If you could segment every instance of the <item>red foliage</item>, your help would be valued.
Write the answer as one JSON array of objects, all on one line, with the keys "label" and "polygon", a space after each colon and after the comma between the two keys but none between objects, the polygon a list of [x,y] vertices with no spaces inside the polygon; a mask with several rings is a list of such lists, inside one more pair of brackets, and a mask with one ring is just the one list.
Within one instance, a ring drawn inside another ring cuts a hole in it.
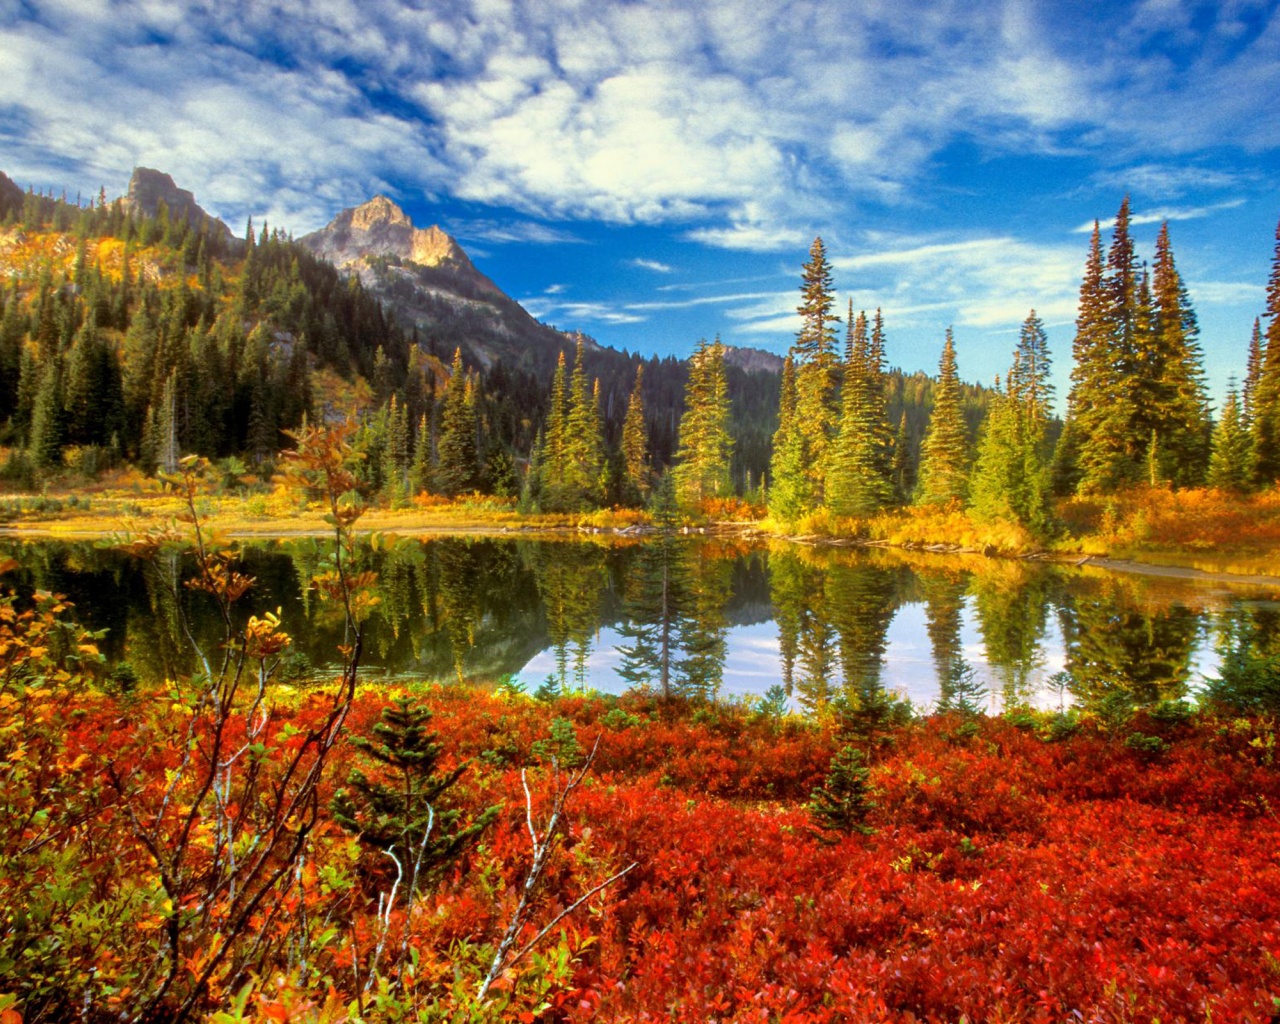
[{"label": "red foliage", "polygon": [[[562,924],[569,973],[522,1003],[540,966],[529,964],[494,989],[512,1002],[506,1019],[642,1021],[973,1021],[1270,1020],[1280,952],[1279,774],[1237,730],[1208,723],[1189,728],[1155,761],[1087,732],[1052,745],[1000,721],[984,721],[977,735],[961,743],[941,720],[903,729],[872,758],[876,833],[831,843],[815,833],[803,804],[840,743],[817,726],[759,720],[729,708],[693,716],[627,697],[615,715],[601,701],[565,700],[550,706],[453,688],[426,694],[449,759],[465,759],[499,748],[507,763],[483,758],[464,775],[465,799],[477,809],[504,800],[508,810],[477,852],[411,915],[394,917],[418,957],[416,991],[448,1002],[461,949],[494,942],[514,903],[529,857],[519,770],[556,717],[574,719],[582,747],[602,736],[593,775],[575,796],[566,846],[548,870],[543,922],[626,862],[640,866]],[[127,751],[159,768],[176,754],[147,746],[146,714],[122,718],[105,702],[86,705],[69,745],[98,763]],[[348,898],[342,943],[319,957],[345,1001],[355,963],[376,943],[373,898]],[[372,725],[388,694],[369,690],[357,698],[348,723],[357,732]],[[338,899],[308,875],[303,895],[317,919]],[[319,701],[304,701],[279,719],[300,727],[322,712]],[[344,840],[327,826],[315,838],[318,865]],[[358,753],[347,748],[328,778],[341,779]],[[533,787],[545,799],[545,777]]]}]

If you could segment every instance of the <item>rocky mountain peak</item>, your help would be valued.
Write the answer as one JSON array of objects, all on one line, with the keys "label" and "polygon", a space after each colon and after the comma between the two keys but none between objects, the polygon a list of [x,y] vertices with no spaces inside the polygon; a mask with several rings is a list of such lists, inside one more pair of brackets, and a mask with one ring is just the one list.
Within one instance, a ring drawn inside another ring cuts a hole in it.
[{"label": "rocky mountain peak", "polygon": [[132,172],[125,204],[136,212],[152,217],[156,216],[161,202],[166,205],[170,219],[186,219],[188,223],[197,228],[207,223],[212,229],[230,238],[232,232],[223,222],[204,211],[196,202],[193,192],[178,187],[169,174],[151,168],[137,167]]},{"label": "rocky mountain peak", "polygon": [[351,218],[350,222],[352,229],[359,231],[368,231],[380,225],[393,225],[412,229],[413,225],[407,214],[393,201],[386,196],[378,195],[351,211]]},{"label": "rocky mountain peak", "polygon": [[342,268],[358,267],[370,258],[391,257],[427,268],[440,268],[473,278],[491,288],[492,284],[475,270],[469,258],[453,237],[435,225],[422,229],[416,228],[407,214],[392,199],[379,195],[359,206],[342,211],[325,228],[302,237],[299,241],[317,255]]}]

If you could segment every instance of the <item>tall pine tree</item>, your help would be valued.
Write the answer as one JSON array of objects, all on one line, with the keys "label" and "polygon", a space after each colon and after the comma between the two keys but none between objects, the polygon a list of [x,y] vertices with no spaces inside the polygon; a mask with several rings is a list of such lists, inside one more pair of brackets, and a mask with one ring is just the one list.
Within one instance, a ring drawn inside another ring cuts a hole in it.
[{"label": "tall pine tree", "polygon": [[718,337],[712,345],[701,339],[691,358],[674,475],[678,500],[687,507],[695,508],[705,499],[727,496],[730,492],[729,470],[733,444],[729,423],[730,412],[723,347]]},{"label": "tall pine tree", "polygon": [[938,381],[934,389],[934,405],[923,445],[916,497],[917,504],[942,504],[955,499],[963,499],[967,491],[970,454],[970,442],[961,402],[961,395],[952,330],[948,327],[940,361]]},{"label": "tall pine tree", "polygon": [[842,407],[839,431],[828,458],[825,493],[828,506],[838,516],[867,516],[875,513],[891,501],[893,494],[884,384],[882,322],[878,311],[874,338],[869,338],[865,312],[854,318],[850,302],[842,391]]},{"label": "tall pine tree", "polygon": [[643,363],[638,363],[636,370],[635,381],[630,395],[623,425],[621,448],[623,477],[622,489],[624,501],[630,505],[640,505],[645,501],[650,490],[650,469],[649,450],[643,393]]}]

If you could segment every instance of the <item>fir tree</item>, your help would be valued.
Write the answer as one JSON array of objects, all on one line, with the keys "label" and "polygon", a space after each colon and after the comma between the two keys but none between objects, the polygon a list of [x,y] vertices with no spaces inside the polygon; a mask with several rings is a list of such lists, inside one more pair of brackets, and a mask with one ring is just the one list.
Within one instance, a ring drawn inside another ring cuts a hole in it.
[{"label": "fir tree", "polygon": [[1072,389],[1069,397],[1068,428],[1072,433],[1075,467],[1064,467],[1060,476],[1076,478],[1080,491],[1108,491],[1137,478],[1139,471],[1132,436],[1132,405],[1128,393],[1131,379],[1133,331],[1138,320],[1134,257],[1127,233],[1127,198],[1116,220],[1116,237],[1109,260],[1112,276],[1105,278],[1099,227],[1095,221],[1081,292],[1073,351]]},{"label": "fir tree", "polygon": [[28,447],[32,464],[41,469],[54,467],[60,463],[65,429],[62,371],[61,362],[56,356],[45,367],[38,390],[34,398]]},{"label": "fir tree", "polygon": [[541,443],[538,447],[537,458],[539,478],[538,492],[547,510],[556,510],[562,506],[561,498],[565,485],[567,454],[568,414],[569,409],[565,354],[561,350],[552,382],[550,398],[550,408]]},{"label": "fir tree", "polygon": [[1046,433],[1049,416],[1049,356],[1043,327],[1033,309],[1024,323],[1005,391],[1000,393],[999,382],[980,439],[970,487],[970,507],[979,520],[1017,522],[1039,532],[1047,526],[1049,518],[1048,496],[1051,477],[1048,461]]},{"label": "fir tree", "polygon": [[963,499],[967,490],[969,462],[969,438],[961,404],[961,395],[952,330],[948,327],[940,361],[939,376],[934,392],[934,405],[923,445],[916,499],[917,504],[943,504],[954,499]]},{"label": "fir tree", "polygon": [[838,833],[870,835],[875,830],[866,824],[866,818],[875,807],[865,754],[855,747],[846,745],[833,756],[825,783],[812,792],[808,810],[817,825],[824,830]]},{"label": "fir tree", "polygon": [[1166,221],[1157,237],[1151,331],[1135,354],[1135,432],[1138,437],[1155,436],[1158,455],[1147,459],[1158,467],[1160,477],[1179,485],[1192,485],[1203,479],[1209,434],[1208,401],[1204,383],[1203,361],[1198,342],[1198,324],[1174,260]]},{"label": "fir tree", "polygon": [[802,303],[797,309],[802,323],[792,350],[795,358],[796,388],[796,414],[794,426],[803,440],[803,465],[814,504],[820,503],[828,451],[837,429],[840,412],[837,402],[838,369],[835,326],[840,320],[833,314],[834,292],[830,269],[821,238],[815,238],[810,250],[810,257],[802,271]]},{"label": "fir tree", "polygon": [[399,403],[397,396],[392,394],[387,411],[387,439],[383,455],[384,461],[382,476],[384,496],[392,508],[402,503],[406,497],[411,450],[411,436],[406,408]]},{"label": "fir tree", "polygon": [[597,385],[589,382],[585,366],[584,343],[579,337],[570,387],[568,414],[566,418],[565,459],[563,487],[565,507],[572,510],[600,507],[604,497],[604,446],[599,415]]},{"label": "fir tree", "polygon": [[624,501],[630,505],[642,505],[650,490],[650,470],[647,429],[643,396],[643,363],[638,363],[636,370],[635,381],[630,395],[623,425],[622,440],[623,484],[622,489]]},{"label": "fir tree", "polygon": [[1253,479],[1253,468],[1251,464],[1252,448],[1249,436],[1242,418],[1239,398],[1233,383],[1230,389],[1212,440],[1212,450],[1208,472],[1208,482],[1210,486],[1229,491],[1241,492],[1248,489]]},{"label": "fir tree", "polygon": [[476,486],[479,468],[476,435],[476,422],[474,404],[468,395],[469,388],[460,349],[455,350],[449,381],[445,391],[435,479],[438,492],[451,497],[471,491]]},{"label": "fir tree", "polygon": [[828,459],[825,493],[828,506],[838,516],[869,516],[889,503],[893,494],[884,389],[882,323],[877,310],[875,341],[868,337],[866,316],[861,312],[855,320],[850,302],[845,363],[843,369],[842,409],[839,432]]},{"label": "fir tree", "polygon": [[785,359],[782,373],[778,428],[774,436],[770,467],[770,481],[767,493],[767,503],[770,515],[780,522],[788,523],[796,521],[812,506],[813,496],[809,475],[806,471],[804,438],[798,424],[795,360],[790,353]]},{"label": "fir tree", "polygon": [[1261,377],[1264,360],[1264,353],[1260,319],[1255,317],[1248,353],[1246,375],[1244,380],[1242,418],[1247,430],[1251,430],[1255,419],[1257,403],[1257,392]]},{"label": "fir tree", "polygon": [[678,500],[687,507],[696,507],[705,499],[727,495],[730,491],[729,470],[733,444],[729,426],[729,404],[723,347],[718,337],[712,345],[701,339],[691,359],[685,394],[685,411],[682,417],[674,478]]},{"label": "fir tree", "polygon": [[1269,486],[1280,479],[1280,224],[1276,232],[1276,245],[1266,293],[1265,331],[1262,345],[1261,368],[1254,393],[1252,430],[1254,446],[1255,478],[1258,485]]},{"label": "fir tree", "polygon": [[383,778],[370,778],[358,768],[348,776],[347,787],[336,792],[332,805],[334,820],[369,846],[393,857],[404,885],[402,893],[406,903],[441,876],[447,868],[477,842],[482,832],[495,820],[501,808],[493,806],[465,824],[460,810],[449,805],[448,795],[468,766],[466,762],[447,772],[436,771],[442,749],[435,734],[428,731],[432,714],[428,708],[404,695],[382,709],[381,720],[373,726],[373,738],[353,736],[350,742],[380,766]]}]

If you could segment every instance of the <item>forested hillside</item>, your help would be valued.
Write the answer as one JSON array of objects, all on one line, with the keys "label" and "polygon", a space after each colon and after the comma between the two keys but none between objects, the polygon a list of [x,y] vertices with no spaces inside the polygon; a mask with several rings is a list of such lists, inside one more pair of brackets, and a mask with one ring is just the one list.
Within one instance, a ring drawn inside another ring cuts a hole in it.
[{"label": "forested hillside", "polygon": [[[277,228],[249,224],[243,239],[233,238],[163,174],[139,170],[127,199],[108,200],[104,192],[86,201],[23,192],[6,178],[0,185],[0,271],[7,280],[0,305],[0,441],[9,451],[1,470],[9,486],[30,487],[65,471],[85,477],[128,463],[148,474],[192,453],[226,461],[228,473],[268,475],[276,455],[303,419],[361,416],[366,486],[395,500],[423,490],[451,494],[463,488],[516,496],[550,413],[552,378],[559,358],[574,357],[578,338],[539,324],[489,282],[497,317],[478,315],[436,280],[457,270],[374,256],[344,273]],[[689,372],[686,360],[640,356],[582,341],[580,359],[597,405],[602,449],[599,503],[623,501],[621,436],[630,396],[641,364],[647,467],[659,475],[675,458]],[[763,360],[736,353],[725,365],[732,444],[727,491],[756,493],[768,469],[781,383]],[[905,441],[900,469],[910,487],[932,397],[929,377],[888,374],[888,410]],[[469,466],[440,468],[454,349],[461,349],[463,415],[451,428],[470,434],[465,443],[444,445]],[[975,431],[987,403],[983,389],[968,389],[968,426]],[[171,214],[163,196],[183,196],[181,215]]]}]

